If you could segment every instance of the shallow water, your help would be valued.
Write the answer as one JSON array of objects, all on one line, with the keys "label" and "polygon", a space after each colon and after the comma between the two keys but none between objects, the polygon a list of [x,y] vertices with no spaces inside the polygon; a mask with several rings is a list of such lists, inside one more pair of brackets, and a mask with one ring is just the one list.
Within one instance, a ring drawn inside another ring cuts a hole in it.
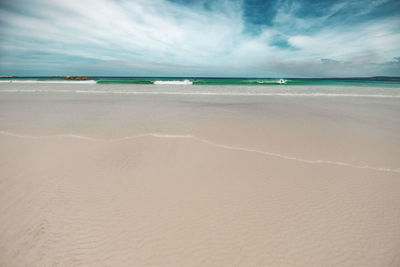
[{"label": "shallow water", "polygon": [[224,96],[280,96],[303,97],[375,97],[396,98],[400,98],[400,84],[392,84],[389,86],[382,84],[347,85],[332,85],[328,84],[324,85],[299,85],[295,86],[279,85],[265,86],[243,85],[192,85],[160,84],[97,84],[92,81],[48,81],[38,83],[34,82],[0,83],[0,93],[66,93],[89,94],[120,94],[149,95],[163,95]]}]

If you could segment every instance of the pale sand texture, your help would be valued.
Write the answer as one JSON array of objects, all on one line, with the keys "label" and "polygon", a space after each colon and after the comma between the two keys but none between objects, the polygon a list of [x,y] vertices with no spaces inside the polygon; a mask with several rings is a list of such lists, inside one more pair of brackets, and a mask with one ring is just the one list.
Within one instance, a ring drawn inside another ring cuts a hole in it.
[{"label": "pale sand texture", "polygon": [[116,142],[96,142],[67,137],[35,139],[2,136],[0,140],[2,149],[0,160],[2,171],[0,187],[0,258],[3,266],[102,265],[119,266],[397,266],[400,262],[400,198],[399,194],[400,182],[398,173],[367,170],[323,164],[309,164],[246,152],[227,150],[188,139],[145,137]]},{"label": "pale sand texture", "polygon": [[399,99],[245,98],[139,97],[60,94],[4,94],[0,95],[0,266],[400,266],[400,176]]}]

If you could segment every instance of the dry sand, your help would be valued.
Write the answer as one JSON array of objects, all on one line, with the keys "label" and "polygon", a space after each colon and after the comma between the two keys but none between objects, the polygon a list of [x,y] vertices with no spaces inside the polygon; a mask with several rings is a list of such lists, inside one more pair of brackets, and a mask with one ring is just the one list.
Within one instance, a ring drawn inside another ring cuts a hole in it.
[{"label": "dry sand", "polygon": [[[383,165],[382,154],[366,156],[364,152],[378,146],[372,142],[377,130],[363,136],[373,144],[362,151],[362,141],[348,142],[347,151],[360,156],[360,163],[344,155],[341,162],[338,155],[347,150],[342,147],[332,154],[327,154],[315,136],[301,137],[296,144],[289,135],[280,137],[288,141],[288,146],[275,147],[256,135],[236,138],[231,134],[235,126],[238,131],[251,125],[233,119],[218,130],[210,127],[201,137],[148,135],[127,138],[95,137],[85,138],[69,135],[11,131],[13,125],[5,122],[22,109],[3,109],[2,124],[8,130],[0,132],[0,266],[284,266],[400,266],[400,177],[396,157],[398,140],[388,131],[386,140],[387,164]],[[286,126],[283,120],[280,129],[277,124],[268,123],[271,140],[278,142],[278,133]],[[305,140],[313,148],[311,152],[300,150]],[[32,101],[31,110],[45,104]],[[330,147],[340,144],[331,135]],[[232,136],[223,141],[222,136]],[[344,136],[336,135],[343,142]],[[254,127],[247,132],[256,132]],[[298,153],[293,153],[294,145]]]}]

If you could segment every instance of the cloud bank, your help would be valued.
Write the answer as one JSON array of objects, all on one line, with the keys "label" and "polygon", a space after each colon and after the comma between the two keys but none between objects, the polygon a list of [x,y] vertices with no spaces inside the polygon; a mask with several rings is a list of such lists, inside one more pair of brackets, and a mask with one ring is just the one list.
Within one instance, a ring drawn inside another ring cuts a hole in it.
[{"label": "cloud bank", "polygon": [[194,1],[189,3],[185,1],[145,0],[130,1],[124,0],[71,0],[67,1],[45,0],[17,1],[1,1],[0,10],[0,75],[118,75],[147,76],[225,76],[270,77],[321,77],[346,76],[400,75],[400,66],[398,58],[400,54],[400,21],[398,17],[400,6],[397,1],[381,0],[361,1],[303,1]]}]

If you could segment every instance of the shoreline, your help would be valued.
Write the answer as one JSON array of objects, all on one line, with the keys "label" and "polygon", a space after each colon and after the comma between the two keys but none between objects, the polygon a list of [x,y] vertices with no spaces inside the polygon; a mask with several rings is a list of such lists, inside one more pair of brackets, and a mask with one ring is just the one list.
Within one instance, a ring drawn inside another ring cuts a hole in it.
[{"label": "shoreline", "polygon": [[110,143],[127,141],[140,138],[144,138],[179,139],[188,139],[215,147],[230,150],[258,154],[263,155],[268,157],[272,157],[309,164],[323,164],[353,168],[387,172],[400,173],[400,167],[396,168],[378,167],[366,165],[358,165],[346,162],[342,162],[320,159],[307,159],[266,151],[250,148],[240,147],[217,143],[216,142],[204,139],[191,135],[174,134],[154,133],[147,133],[111,139],[104,139],[96,138],[74,134],[64,134],[41,136],[27,135],[12,133],[0,130],[0,135],[19,138],[34,139],[51,139],[55,138],[58,139],[69,138],[94,142],[112,142]]}]

